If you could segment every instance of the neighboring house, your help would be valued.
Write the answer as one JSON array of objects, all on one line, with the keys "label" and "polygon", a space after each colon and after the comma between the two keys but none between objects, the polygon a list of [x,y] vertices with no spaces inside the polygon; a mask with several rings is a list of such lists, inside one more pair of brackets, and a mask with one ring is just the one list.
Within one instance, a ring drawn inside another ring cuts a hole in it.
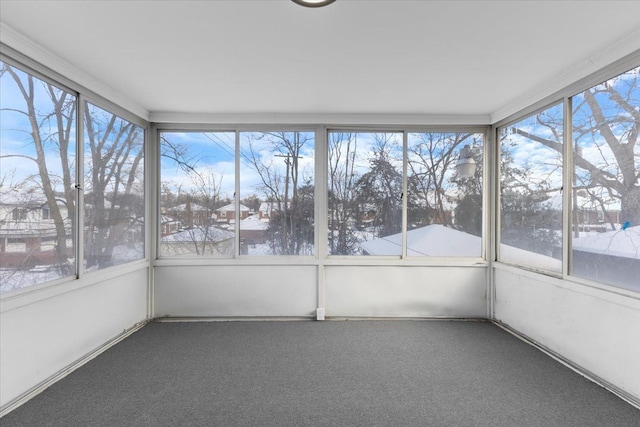
[{"label": "neighboring house", "polygon": [[[477,257],[481,256],[482,242],[480,237],[438,224],[434,224],[414,229],[407,232],[407,256],[442,256],[461,257],[459,256]],[[390,235],[359,243],[364,255],[401,255],[402,241],[402,233]]]},{"label": "neighboring house", "polygon": [[196,226],[202,226],[209,225],[211,216],[211,210],[198,204],[191,202],[186,202],[167,209],[166,214],[176,220],[179,220],[183,226],[188,228]]},{"label": "neighboring house", "polygon": [[[573,215],[572,220],[574,224],[573,230],[577,229],[581,232],[593,232],[591,231],[604,232],[612,230],[611,224],[617,225],[621,223],[620,216],[620,203],[612,199],[605,203],[605,210],[603,211],[601,202],[588,196],[585,190],[580,190],[572,197]],[[559,192],[547,201],[549,207],[562,212],[562,196]]]},{"label": "neighboring house", "polygon": [[161,223],[161,236],[166,236],[178,232],[182,226],[181,221],[175,219],[170,216],[166,215],[161,215],[160,221]]},{"label": "neighboring house", "polygon": [[[261,220],[274,218],[273,217],[279,212],[283,210],[281,209],[285,206],[284,202],[262,202],[259,208],[258,213]],[[291,208],[291,202],[287,202],[287,208]]]},{"label": "neighboring house", "polygon": [[579,208],[576,213],[574,219],[578,226],[579,231],[583,231],[587,232],[592,231],[596,231],[603,232],[611,229],[610,224],[620,224],[620,210],[608,210],[604,212],[599,208]]},{"label": "neighboring house", "polygon": [[[215,210],[215,214],[218,222],[224,222],[228,223],[235,222],[235,214],[236,212],[234,203],[231,203]],[[240,205],[240,221],[248,217],[250,212],[249,208],[241,204]]]},{"label": "neighboring house", "polygon": [[[37,265],[49,265],[57,262],[56,246],[57,242],[57,235],[54,221],[50,209],[42,195],[31,193],[25,193],[17,194],[10,191],[0,193],[0,267],[8,267],[31,268]],[[59,200],[58,207],[63,217],[68,249],[71,251],[73,247],[73,238],[72,227],[65,204]]]},{"label": "neighboring house", "polygon": [[268,234],[269,223],[268,219],[261,219],[261,214],[255,214],[246,218],[240,222],[240,235],[241,243],[248,245],[262,244],[266,243]]}]

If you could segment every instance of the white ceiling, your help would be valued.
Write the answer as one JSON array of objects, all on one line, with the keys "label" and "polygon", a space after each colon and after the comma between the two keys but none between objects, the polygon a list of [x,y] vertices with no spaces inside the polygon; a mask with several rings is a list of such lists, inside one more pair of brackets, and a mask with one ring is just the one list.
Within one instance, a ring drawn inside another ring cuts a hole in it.
[{"label": "white ceiling", "polygon": [[4,25],[3,42],[18,49],[36,46],[71,64],[80,75],[89,75],[148,117],[169,117],[174,113],[235,114],[348,114],[479,115],[495,120],[549,93],[616,58],[611,57],[640,49],[640,1],[499,1],[339,0],[324,9],[303,8],[288,0],[182,1],[28,1],[1,0],[0,19]]}]

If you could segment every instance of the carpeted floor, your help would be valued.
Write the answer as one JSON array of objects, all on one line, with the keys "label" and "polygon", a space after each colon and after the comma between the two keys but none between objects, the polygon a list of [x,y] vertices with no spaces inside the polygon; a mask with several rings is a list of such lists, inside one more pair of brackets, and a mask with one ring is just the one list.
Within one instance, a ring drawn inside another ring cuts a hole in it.
[{"label": "carpeted floor", "polygon": [[640,411],[489,322],[377,320],[372,321],[329,321],[152,323],[1,419],[1,426],[418,426],[640,426]]}]

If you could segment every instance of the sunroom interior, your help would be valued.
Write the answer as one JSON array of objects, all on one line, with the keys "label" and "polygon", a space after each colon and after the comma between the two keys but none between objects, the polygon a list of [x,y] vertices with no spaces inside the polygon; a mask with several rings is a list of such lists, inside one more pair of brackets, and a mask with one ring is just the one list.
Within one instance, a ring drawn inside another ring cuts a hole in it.
[{"label": "sunroom interior", "polygon": [[64,376],[153,321],[407,319],[483,320],[495,323],[640,408],[640,28],[640,2],[338,1],[323,8],[306,8],[287,0],[255,2],[92,2],[3,0],[0,6],[1,113],[0,202],[0,414],[7,414]]}]

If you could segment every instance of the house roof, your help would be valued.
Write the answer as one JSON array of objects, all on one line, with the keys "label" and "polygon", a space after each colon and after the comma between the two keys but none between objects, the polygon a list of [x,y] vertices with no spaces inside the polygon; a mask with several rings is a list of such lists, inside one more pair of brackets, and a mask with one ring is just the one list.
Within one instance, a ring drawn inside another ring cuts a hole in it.
[{"label": "house roof", "polygon": [[[480,237],[437,224],[427,226],[407,231],[407,256],[457,256],[480,257],[482,248],[482,242]],[[385,255],[399,253],[402,242],[402,233],[391,235],[360,243],[361,248],[371,255]]]},{"label": "house roof", "polygon": [[[235,204],[231,203],[216,209],[216,212],[225,211],[235,211]],[[241,204],[240,205],[240,211],[243,212],[249,212],[250,210],[249,208]]]},{"label": "house roof", "polygon": [[[187,208],[187,203],[184,203],[177,205],[167,209],[167,211],[180,212],[184,212]],[[204,211],[208,211],[208,208],[205,207],[195,203],[190,203],[190,205],[189,209],[193,212]]]},{"label": "house roof", "polygon": [[580,237],[572,239],[572,249],[578,251],[586,252],[630,258],[640,259],[640,226],[634,226],[624,230],[620,229],[601,233],[596,232],[588,233],[583,233]]},{"label": "house roof", "polygon": [[269,227],[269,222],[261,220],[258,215],[251,215],[240,222],[240,230],[267,230]]}]

